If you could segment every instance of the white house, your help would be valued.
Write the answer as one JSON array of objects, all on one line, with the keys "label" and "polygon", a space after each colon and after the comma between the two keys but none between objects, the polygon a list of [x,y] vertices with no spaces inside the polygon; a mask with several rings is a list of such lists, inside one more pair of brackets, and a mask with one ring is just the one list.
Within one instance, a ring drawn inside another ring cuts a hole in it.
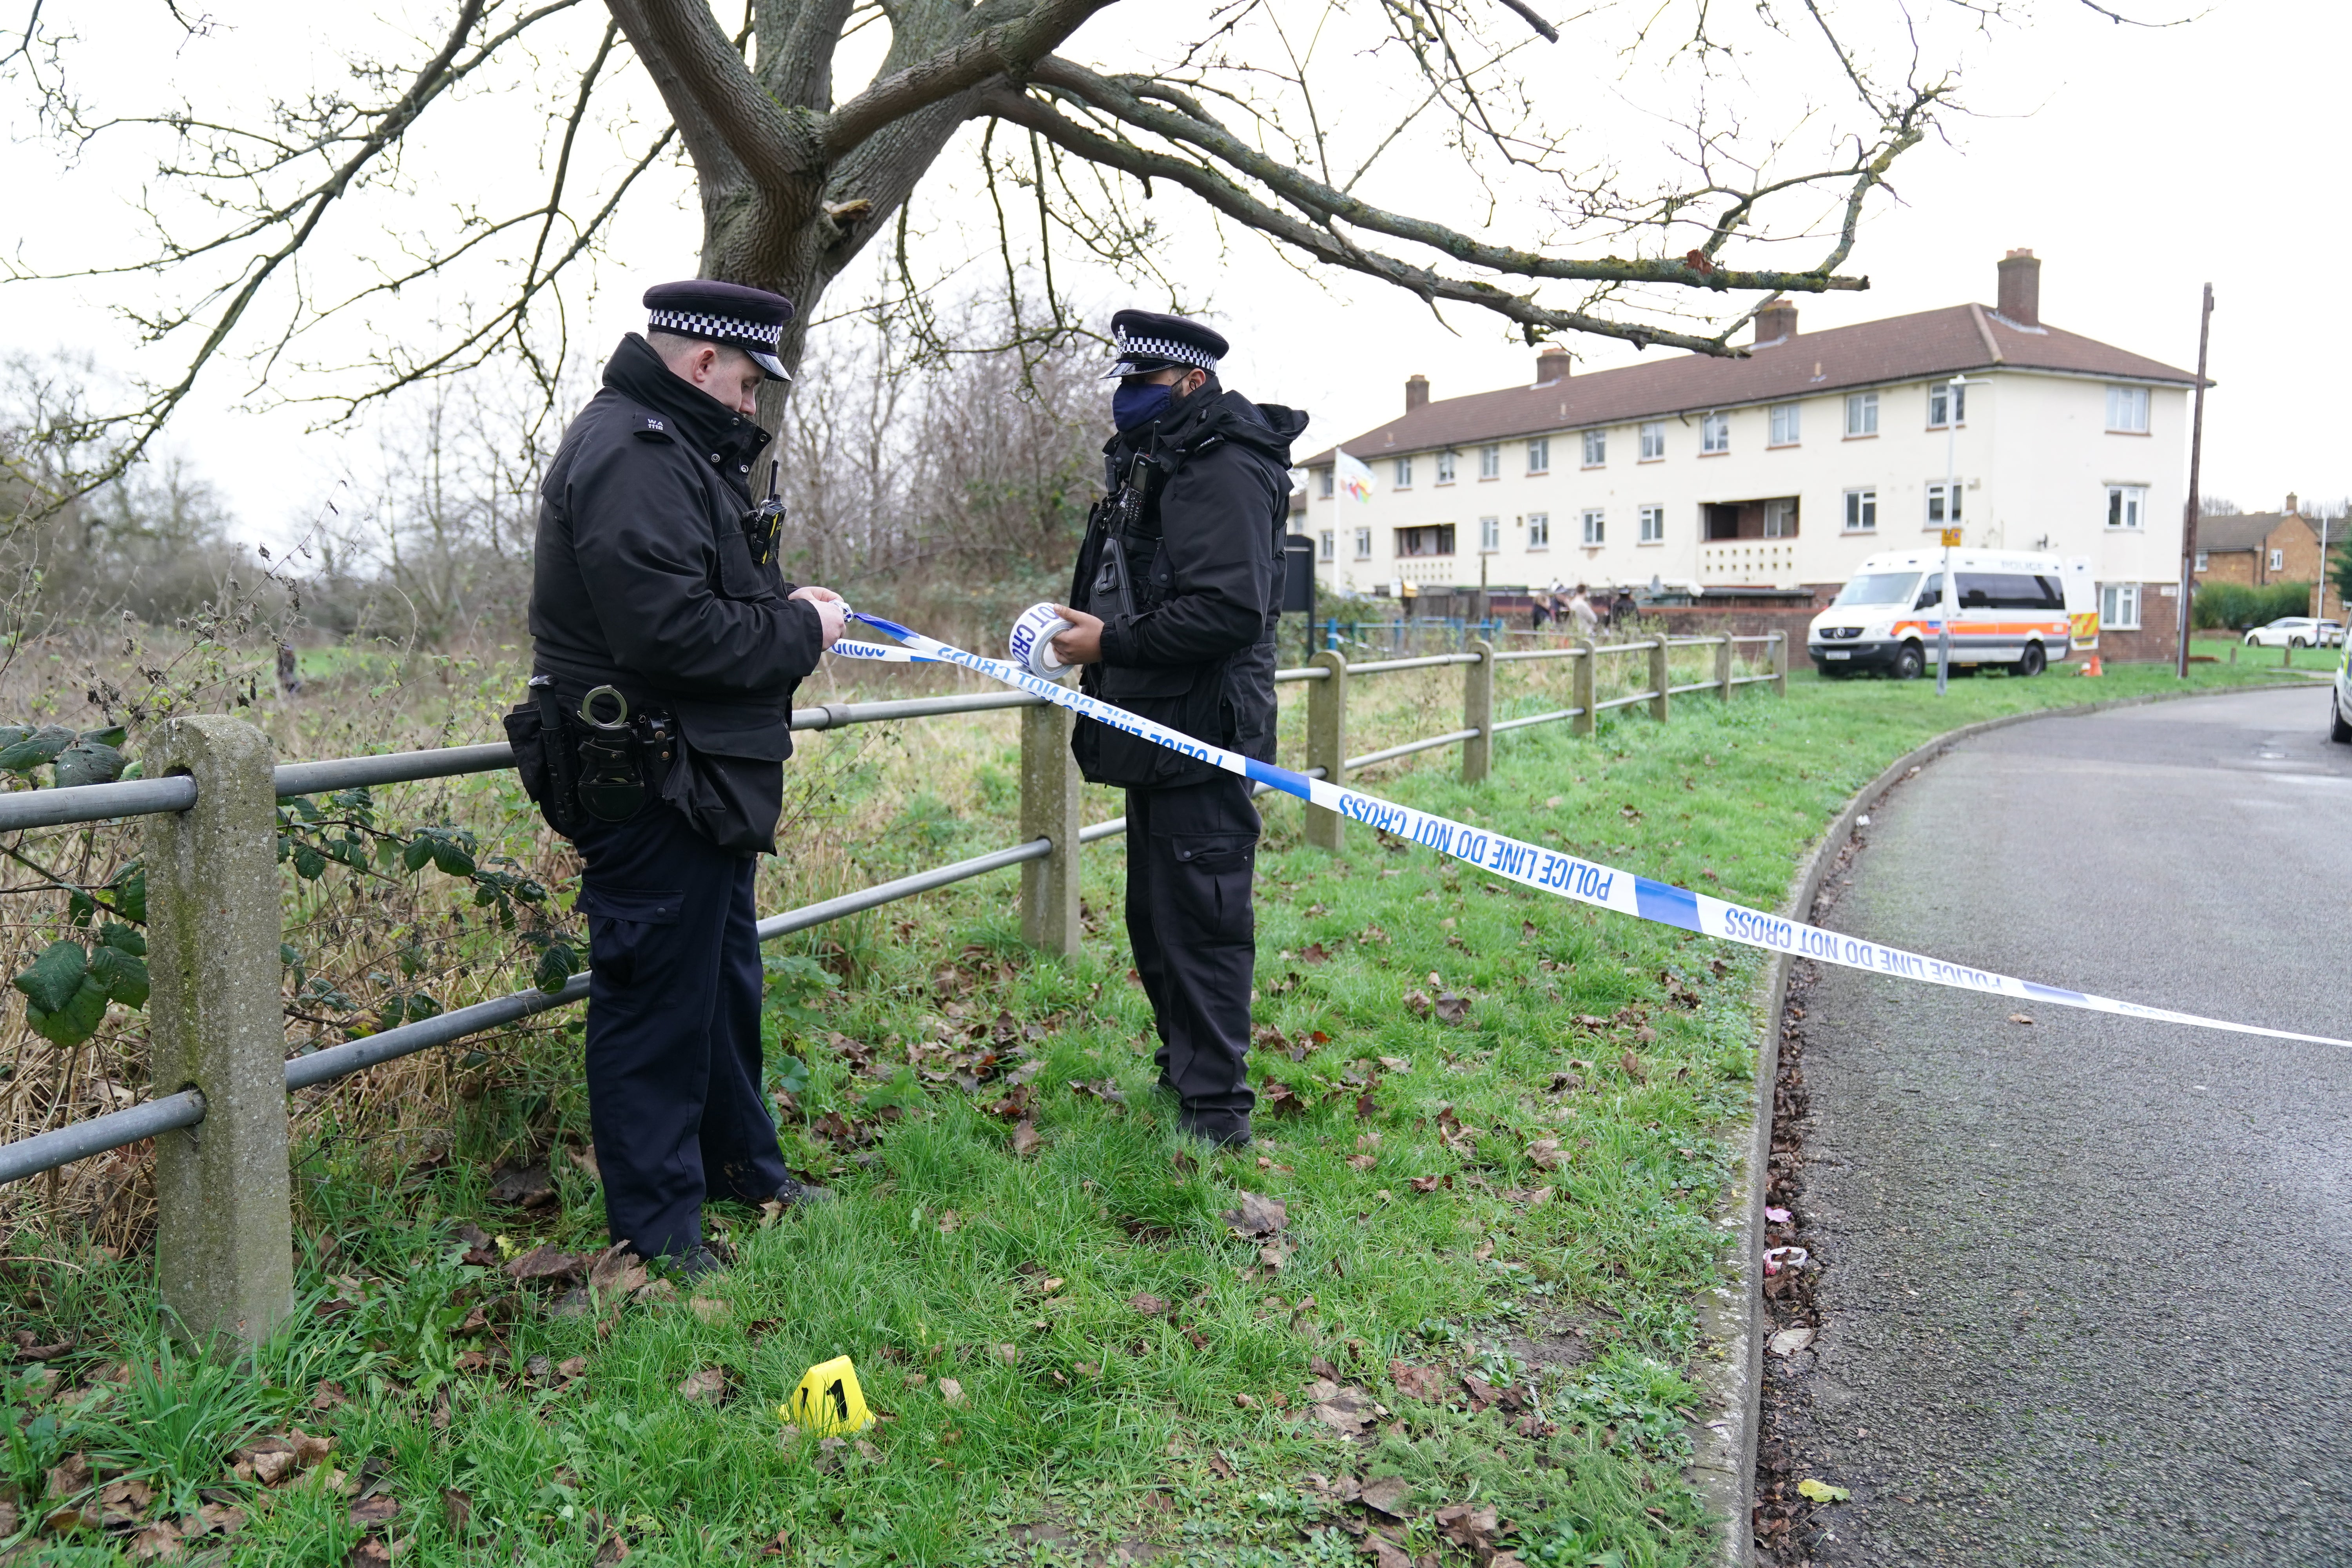
[{"label": "white house", "polygon": [[1864,555],[1920,543],[1956,522],[1969,546],[2035,550],[2089,559],[2101,583],[2106,651],[2125,657],[2168,655],[2179,568],[2191,374],[2041,321],[2038,258],[2019,249],[1999,263],[1998,306],[1968,304],[1816,332],[1799,332],[1794,305],[1769,305],[1746,358],[1682,355],[1572,377],[1565,352],[1542,351],[1534,384],[1432,402],[1424,378],[1409,379],[1403,416],[1342,444],[1374,471],[1371,496],[1360,501],[1335,486],[1332,449],[1310,458],[1304,530],[1316,542],[1321,581],[1342,594],[1391,594],[1406,582],[1430,587],[1692,583],[1712,589],[1808,589],[1822,603]]}]

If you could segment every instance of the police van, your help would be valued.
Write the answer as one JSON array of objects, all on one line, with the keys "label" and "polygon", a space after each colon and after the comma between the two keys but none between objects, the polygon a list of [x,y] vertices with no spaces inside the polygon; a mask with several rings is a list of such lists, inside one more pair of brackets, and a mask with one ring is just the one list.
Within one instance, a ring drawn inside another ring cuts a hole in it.
[{"label": "police van", "polygon": [[[2063,563],[2056,556],[1963,548],[1948,552],[1956,594],[1951,626],[1951,661],[1955,671],[1995,665],[2022,676],[2039,675],[2052,660],[2065,660],[2070,651],[2070,606],[2084,615],[2096,609],[2095,589],[2085,561]],[[1944,605],[1945,550],[1938,546],[1873,555],[1861,563],[1829,608],[1813,617],[1808,638],[1808,654],[1823,677],[1838,678],[1857,671],[1883,671],[1899,679],[1916,679],[1937,660]]]}]

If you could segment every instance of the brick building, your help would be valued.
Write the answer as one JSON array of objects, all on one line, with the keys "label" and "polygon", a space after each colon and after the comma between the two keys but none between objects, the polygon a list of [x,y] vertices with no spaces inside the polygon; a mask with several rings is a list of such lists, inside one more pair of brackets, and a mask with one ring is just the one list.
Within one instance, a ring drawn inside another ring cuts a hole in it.
[{"label": "brick building", "polygon": [[2336,553],[2352,521],[2314,518],[2304,512],[2294,493],[2290,492],[2279,512],[2221,514],[2200,519],[2194,567],[2196,583],[2217,582],[2257,586],[2291,582],[2325,584],[2319,595],[2323,606],[2309,613],[2341,621],[2345,616],[2341,592],[2326,578],[2326,557]]}]

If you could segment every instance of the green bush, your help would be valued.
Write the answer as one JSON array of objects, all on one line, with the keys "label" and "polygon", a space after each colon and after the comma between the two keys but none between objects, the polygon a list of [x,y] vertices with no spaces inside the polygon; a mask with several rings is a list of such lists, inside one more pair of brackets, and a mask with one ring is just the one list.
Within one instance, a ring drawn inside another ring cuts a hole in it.
[{"label": "green bush", "polygon": [[2225,583],[2209,583],[2198,585],[2192,605],[2192,619],[2195,628],[2240,631],[2264,625],[2279,617],[2310,614],[2311,584],[2293,582],[2254,586]]}]

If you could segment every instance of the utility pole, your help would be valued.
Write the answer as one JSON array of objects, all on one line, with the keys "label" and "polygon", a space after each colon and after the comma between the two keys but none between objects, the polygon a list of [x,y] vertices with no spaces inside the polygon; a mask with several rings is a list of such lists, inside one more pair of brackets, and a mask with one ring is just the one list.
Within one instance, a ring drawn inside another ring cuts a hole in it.
[{"label": "utility pole", "polygon": [[1954,375],[1948,384],[1947,420],[1948,438],[1948,475],[1944,491],[1942,540],[1944,546],[1942,602],[1939,606],[1937,694],[1943,697],[1948,689],[1951,652],[1950,627],[1952,611],[1958,601],[1952,573],[1952,547],[1958,542],[1960,531],[1956,475],[1956,436],[1966,382],[1965,375]]},{"label": "utility pole", "polygon": [[2210,281],[2203,286],[2196,383],[2193,393],[2192,438],[2188,495],[2186,501],[2177,628],[2177,679],[2187,679],[2196,548],[2199,518],[2202,431],[2210,318],[2215,302]]}]

